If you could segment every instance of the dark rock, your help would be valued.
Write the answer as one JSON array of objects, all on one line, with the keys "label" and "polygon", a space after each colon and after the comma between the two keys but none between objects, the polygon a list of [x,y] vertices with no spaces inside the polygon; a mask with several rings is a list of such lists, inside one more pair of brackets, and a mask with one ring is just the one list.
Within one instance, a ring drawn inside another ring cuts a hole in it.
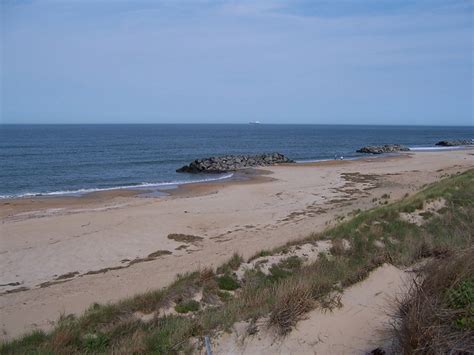
[{"label": "dark rock", "polygon": [[389,153],[404,151],[409,151],[409,148],[406,147],[402,145],[396,144],[386,144],[388,145],[378,146],[365,146],[356,151],[359,153],[378,154]]},{"label": "dark rock", "polygon": [[457,146],[474,145],[474,141],[473,140],[469,140],[465,139],[467,140],[443,140],[436,143],[436,146]]},{"label": "dark rock", "polygon": [[251,167],[266,166],[284,163],[292,163],[294,162],[283,155],[279,153],[274,153],[270,154],[264,154],[252,156],[244,155],[233,156],[213,157],[202,159],[198,159],[192,162],[188,165],[182,167],[176,170],[177,172],[196,173],[222,173]]}]

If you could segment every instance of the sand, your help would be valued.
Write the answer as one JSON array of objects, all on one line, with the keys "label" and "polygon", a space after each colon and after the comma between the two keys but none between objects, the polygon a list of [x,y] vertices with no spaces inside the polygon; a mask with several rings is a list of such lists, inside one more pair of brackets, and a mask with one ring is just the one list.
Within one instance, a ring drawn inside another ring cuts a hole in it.
[{"label": "sand", "polygon": [[[379,347],[389,344],[389,334],[392,318],[396,311],[393,307],[396,302],[408,289],[410,282],[415,274],[409,270],[404,271],[386,263],[375,270],[363,281],[350,287],[343,292],[341,299],[342,307],[331,311],[314,310],[307,314],[304,319],[299,322],[294,330],[285,337],[280,337],[262,320],[256,322],[259,331],[254,335],[247,335],[248,324],[244,322],[236,323],[231,333],[224,333],[213,342],[213,354],[346,354],[366,354]],[[259,328],[259,323],[263,323]]]},{"label": "sand", "polygon": [[[237,251],[247,258],[262,249],[268,249],[322,230],[348,216],[355,209],[367,209],[384,202],[381,195],[390,194],[389,201],[397,200],[446,175],[464,171],[474,166],[474,150],[467,150],[409,153],[396,157],[270,167],[262,170],[267,173],[251,180],[189,185],[178,189],[169,196],[157,198],[142,198],[132,191],[114,191],[77,198],[28,199],[0,201],[0,312],[2,338],[9,338],[37,328],[48,330],[61,313],[80,313],[94,302],[106,303],[169,284],[177,274],[220,264]],[[202,238],[188,243],[167,238],[171,233],[181,233]]]}]

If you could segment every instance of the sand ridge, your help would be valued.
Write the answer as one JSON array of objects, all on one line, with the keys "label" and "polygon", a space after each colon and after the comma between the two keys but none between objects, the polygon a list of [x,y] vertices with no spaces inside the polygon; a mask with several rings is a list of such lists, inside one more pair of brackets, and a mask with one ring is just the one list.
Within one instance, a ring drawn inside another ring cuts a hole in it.
[{"label": "sand ridge", "polygon": [[254,335],[248,335],[249,322],[241,322],[234,325],[233,331],[229,334],[224,333],[213,342],[213,353],[218,354],[359,354],[366,354],[378,347],[383,346],[386,341],[384,333],[390,328],[391,315],[396,312],[393,308],[394,300],[404,294],[414,276],[410,269],[402,270],[388,264],[384,264],[370,273],[366,279],[350,287],[343,292],[340,302],[342,306],[331,311],[316,309],[307,314],[304,319],[299,322],[294,330],[285,337],[279,337],[265,324],[265,320],[256,321],[258,330],[253,330]]}]

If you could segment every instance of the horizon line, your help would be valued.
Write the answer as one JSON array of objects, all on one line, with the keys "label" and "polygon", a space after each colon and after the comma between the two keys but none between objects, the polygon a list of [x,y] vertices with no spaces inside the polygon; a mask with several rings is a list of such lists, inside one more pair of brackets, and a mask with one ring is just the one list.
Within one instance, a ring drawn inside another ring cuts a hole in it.
[{"label": "horizon line", "polygon": [[192,123],[188,122],[173,123],[169,122],[154,123],[146,122],[131,123],[123,122],[109,122],[87,123],[54,123],[50,122],[36,123],[30,123],[24,122],[18,123],[0,122],[0,126],[14,125],[19,126],[23,126],[32,125],[30,126],[53,125],[75,126],[84,125],[250,125],[254,126],[277,125],[294,125],[333,126],[374,126],[397,127],[465,127],[474,128],[474,123],[471,125],[460,124],[462,125],[450,124],[389,124],[365,123],[358,124],[356,123],[330,123],[332,124],[324,123],[267,123],[251,124],[250,122],[244,123],[231,122],[229,123],[218,123],[214,122],[210,123],[200,122],[196,122]]}]

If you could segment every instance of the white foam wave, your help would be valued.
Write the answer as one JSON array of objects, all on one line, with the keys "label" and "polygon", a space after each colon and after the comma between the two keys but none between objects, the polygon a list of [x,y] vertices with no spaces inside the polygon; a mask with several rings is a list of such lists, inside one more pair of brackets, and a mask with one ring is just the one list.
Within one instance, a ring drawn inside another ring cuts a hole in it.
[{"label": "white foam wave", "polygon": [[21,194],[11,195],[0,195],[0,199],[17,198],[31,197],[58,196],[81,195],[94,192],[121,190],[125,189],[132,190],[152,188],[169,187],[195,183],[200,183],[218,181],[228,179],[233,177],[234,173],[227,174],[211,178],[193,180],[185,181],[187,180],[182,180],[167,182],[152,183],[144,182],[140,184],[136,185],[128,185],[115,187],[105,188],[95,188],[71,190],[56,191],[40,193],[41,192],[30,192]]},{"label": "white foam wave", "polygon": [[465,149],[470,146],[457,146],[443,147],[438,146],[434,147],[433,146],[429,147],[430,146],[426,147],[409,147],[410,151],[437,151],[456,150]]},{"label": "white foam wave", "polygon": [[335,159],[303,159],[301,160],[295,160],[296,163],[311,163],[322,162],[334,160]]},{"label": "white foam wave", "polygon": [[350,160],[358,160],[366,157],[365,154],[364,156],[360,156],[342,157],[343,159],[338,158],[338,159],[331,158],[323,159],[307,159],[295,160],[296,163],[304,164],[305,163],[314,163],[331,161]]}]

